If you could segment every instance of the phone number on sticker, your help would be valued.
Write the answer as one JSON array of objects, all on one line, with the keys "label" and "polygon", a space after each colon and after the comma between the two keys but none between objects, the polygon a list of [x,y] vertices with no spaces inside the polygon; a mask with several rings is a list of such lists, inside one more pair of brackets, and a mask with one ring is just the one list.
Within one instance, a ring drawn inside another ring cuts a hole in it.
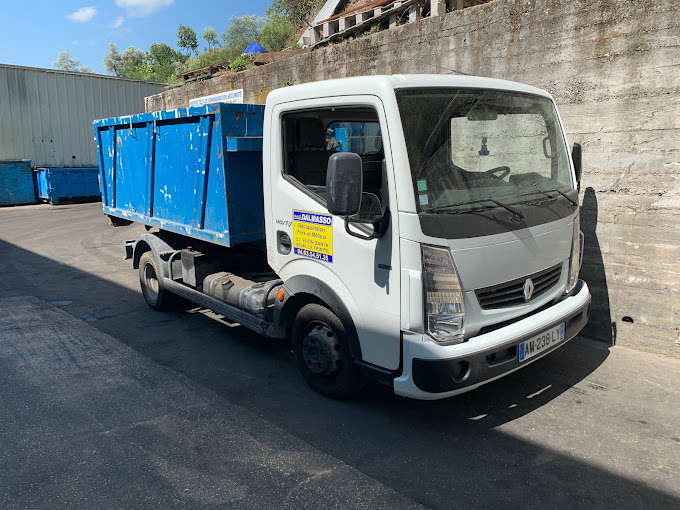
[{"label": "phone number on sticker", "polygon": [[296,254],[304,256],[318,260],[326,262],[332,262],[332,255],[323,254],[299,248],[295,248],[294,252]]}]

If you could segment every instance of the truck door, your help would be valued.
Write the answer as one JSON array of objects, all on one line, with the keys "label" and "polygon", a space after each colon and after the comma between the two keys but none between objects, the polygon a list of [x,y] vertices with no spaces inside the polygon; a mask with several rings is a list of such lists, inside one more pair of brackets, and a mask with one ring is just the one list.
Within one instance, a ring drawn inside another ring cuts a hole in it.
[{"label": "truck door", "polygon": [[[330,288],[344,304],[357,328],[363,361],[388,369],[397,369],[400,361],[400,282],[396,196],[389,139],[382,102],[375,96],[363,96],[300,101],[278,105],[272,109],[269,150],[264,157],[269,159],[269,172],[265,171],[265,212],[270,266],[285,280],[307,278],[311,289],[317,281]],[[387,210],[390,217],[388,232],[380,238],[367,241],[351,236],[346,232],[343,218],[330,215],[325,201],[327,164],[330,156],[337,151],[353,152],[361,155],[363,175],[362,205],[358,217],[368,223],[350,228],[365,235],[371,232],[370,220]]]}]

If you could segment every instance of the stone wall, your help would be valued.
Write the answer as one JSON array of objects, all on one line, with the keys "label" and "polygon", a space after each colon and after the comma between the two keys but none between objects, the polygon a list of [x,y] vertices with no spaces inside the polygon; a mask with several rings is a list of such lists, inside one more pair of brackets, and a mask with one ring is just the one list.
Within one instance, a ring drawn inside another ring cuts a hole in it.
[{"label": "stone wall", "polygon": [[675,0],[640,1],[626,0],[498,0],[489,4],[426,19],[237,74],[231,74],[181,87],[147,98],[147,111],[186,106],[190,98],[242,87],[247,102],[263,103],[269,90],[288,84],[359,75],[409,73],[450,73],[457,71],[524,82],[550,91],[558,103],[570,141],[581,141],[584,151],[582,230],[587,235],[582,273],[594,295],[593,314],[586,334],[601,340],[680,358],[680,3]]}]

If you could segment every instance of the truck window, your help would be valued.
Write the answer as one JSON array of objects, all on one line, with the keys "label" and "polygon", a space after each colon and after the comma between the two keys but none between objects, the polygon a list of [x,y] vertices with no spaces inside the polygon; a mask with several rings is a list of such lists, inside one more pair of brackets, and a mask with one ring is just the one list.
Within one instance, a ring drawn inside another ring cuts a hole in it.
[{"label": "truck window", "polygon": [[345,152],[354,152],[360,155],[373,155],[379,153],[382,148],[382,140],[380,130],[379,122],[333,122],[328,127],[326,131],[327,149]]},{"label": "truck window", "polygon": [[372,109],[362,108],[330,109],[309,110],[283,115],[283,141],[285,160],[285,172],[290,178],[291,184],[301,187],[321,203],[325,204],[327,164],[330,157],[334,152],[354,152],[361,155],[364,181],[362,206],[358,219],[370,219],[380,214],[383,185],[383,164],[384,154],[380,126],[376,112]]}]

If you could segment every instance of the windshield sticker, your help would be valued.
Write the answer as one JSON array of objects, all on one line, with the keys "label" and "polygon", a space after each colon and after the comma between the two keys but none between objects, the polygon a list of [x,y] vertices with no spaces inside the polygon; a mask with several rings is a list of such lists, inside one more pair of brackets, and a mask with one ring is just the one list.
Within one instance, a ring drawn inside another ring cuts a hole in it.
[{"label": "windshield sticker", "polygon": [[332,223],[332,216],[302,211],[293,211],[293,239],[294,253],[300,255],[322,261],[331,263],[333,262]]},{"label": "windshield sticker", "polygon": [[425,180],[418,180],[417,183],[417,187],[418,191],[426,191],[427,189],[427,185]]},{"label": "windshield sticker", "polygon": [[419,203],[421,206],[430,204],[429,203],[429,199],[427,194],[420,194],[419,197]]}]

